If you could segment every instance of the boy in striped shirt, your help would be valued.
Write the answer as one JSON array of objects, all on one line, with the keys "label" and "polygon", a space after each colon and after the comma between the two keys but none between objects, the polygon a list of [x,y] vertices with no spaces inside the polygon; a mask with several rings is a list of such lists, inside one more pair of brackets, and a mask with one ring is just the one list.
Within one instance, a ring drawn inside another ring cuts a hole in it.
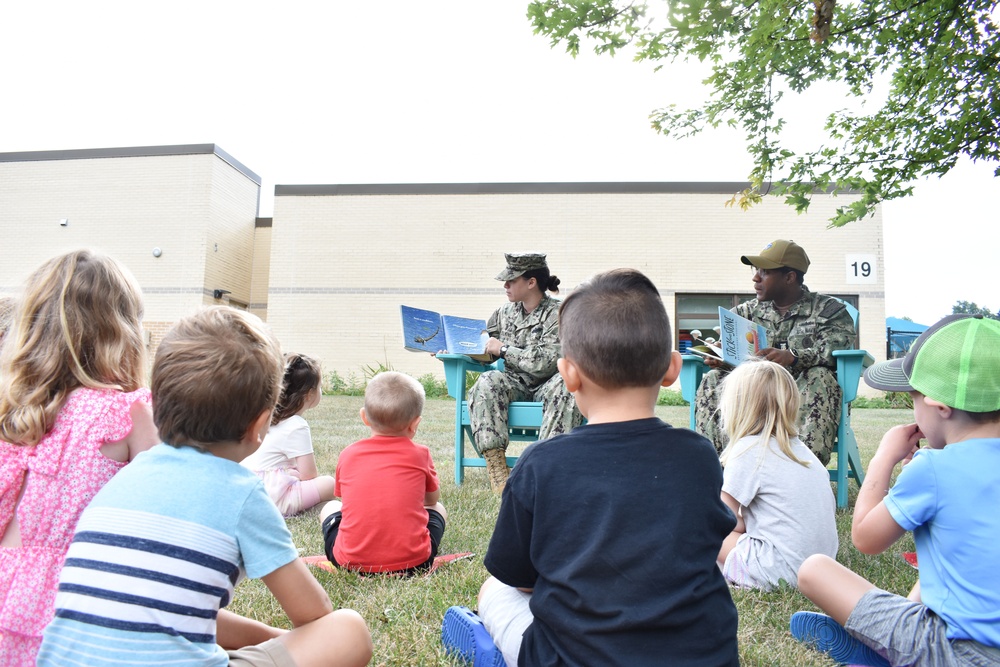
[{"label": "boy in striped shirt", "polygon": [[[257,317],[226,307],[213,307],[178,322],[160,343],[153,369],[154,419],[163,443],[142,454],[102,489],[81,517],[60,578],[55,618],[46,629],[37,664],[42,666],[148,664],[200,667],[222,665],[301,667],[368,664],[372,651],[369,631],[362,617],[350,610],[334,610],[327,594],[299,559],[287,527],[256,476],[238,464],[261,443],[280,391],[283,363],[277,341]],[[243,576],[261,578],[284,609],[295,630],[282,630],[224,610]]]}]

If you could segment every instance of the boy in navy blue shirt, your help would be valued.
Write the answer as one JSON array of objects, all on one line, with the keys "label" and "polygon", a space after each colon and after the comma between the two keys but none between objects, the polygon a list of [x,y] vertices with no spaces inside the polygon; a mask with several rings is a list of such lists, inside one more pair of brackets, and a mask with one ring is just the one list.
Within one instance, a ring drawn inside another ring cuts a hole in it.
[{"label": "boy in navy blue shirt", "polygon": [[680,355],[671,349],[669,319],[655,286],[637,270],[621,269],[598,275],[572,292],[559,309],[562,352],[558,367],[588,424],[528,447],[511,473],[485,563],[492,576],[480,591],[479,614],[509,665],[657,665],[738,666],[737,612],[715,560],[723,541],[737,522],[721,500],[722,470],[711,442],[690,430],[673,428],[653,415],[660,386],[672,384],[681,369]]}]

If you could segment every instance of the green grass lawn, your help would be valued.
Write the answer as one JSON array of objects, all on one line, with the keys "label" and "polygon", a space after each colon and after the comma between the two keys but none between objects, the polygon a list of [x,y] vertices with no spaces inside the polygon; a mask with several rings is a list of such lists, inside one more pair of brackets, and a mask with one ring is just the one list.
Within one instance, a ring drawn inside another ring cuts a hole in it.
[{"label": "green grass lawn", "polygon": [[[440,553],[475,552],[475,558],[446,565],[430,576],[403,579],[384,577],[362,577],[342,570],[332,573],[314,569],[314,574],[328,592],[335,606],[355,609],[367,620],[374,640],[373,665],[423,666],[463,664],[446,656],[440,643],[440,624],[445,611],[451,604],[474,607],[479,586],[488,575],[482,563],[499,506],[499,498],[490,491],[484,469],[467,470],[465,482],[460,488],[454,484],[453,426],[455,404],[450,400],[429,400],[416,440],[430,447],[442,484],[442,501],[450,514]],[[789,587],[767,593],[739,590],[731,591],[740,615],[739,639],[742,664],[795,666],[835,664],[796,642],[788,631],[788,618],[795,610],[815,609],[798,591]],[[361,397],[325,396],[320,406],[305,414],[311,426],[320,472],[333,474],[340,450],[369,433],[359,420]],[[882,556],[870,557],[859,553],[850,543],[850,512],[839,512],[840,561],[887,590],[905,595],[916,581],[916,573],[899,555],[914,548],[909,534]],[[891,426],[912,420],[911,410],[864,409],[854,411],[852,421],[866,466],[883,433]],[[259,580],[241,584],[229,609],[268,623],[289,627],[287,618]],[[287,521],[296,544],[304,555],[322,554],[317,508]],[[657,407],[657,415],[671,424],[684,427],[688,422],[687,407]],[[857,486],[851,481],[851,507],[856,496]]]}]

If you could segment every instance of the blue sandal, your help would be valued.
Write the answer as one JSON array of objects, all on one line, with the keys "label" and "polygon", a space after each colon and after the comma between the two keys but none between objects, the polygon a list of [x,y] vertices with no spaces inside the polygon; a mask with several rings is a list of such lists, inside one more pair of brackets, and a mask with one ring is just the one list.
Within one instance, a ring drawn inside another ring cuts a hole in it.
[{"label": "blue sandal", "polygon": [[442,623],[442,641],[447,653],[459,656],[474,667],[507,667],[503,656],[484,626],[479,616],[466,607],[452,606],[447,610]]},{"label": "blue sandal", "polygon": [[791,633],[797,640],[810,645],[827,654],[840,664],[859,665],[870,667],[891,667],[889,662],[872,649],[849,634],[842,626],[829,616],[812,612],[796,612],[791,616],[790,627]]}]

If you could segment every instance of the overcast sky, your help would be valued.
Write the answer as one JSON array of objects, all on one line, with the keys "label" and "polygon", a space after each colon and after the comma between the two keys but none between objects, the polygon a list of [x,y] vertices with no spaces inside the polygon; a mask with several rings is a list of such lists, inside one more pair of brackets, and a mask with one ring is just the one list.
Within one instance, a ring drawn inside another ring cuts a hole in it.
[{"label": "overcast sky", "polygon": [[[647,114],[668,103],[695,104],[704,97],[697,68],[669,66],[655,74],[650,64],[583,53],[576,61],[532,32],[525,15],[527,0],[255,2],[38,2],[7,3],[0,49],[5,104],[0,112],[0,152],[204,143],[215,143],[262,177],[261,216],[272,214],[274,184],[319,183],[602,181],[745,181],[751,166],[739,134],[721,131],[678,142],[651,131]],[[995,311],[1000,307],[996,261],[1000,181],[992,177],[993,166],[964,164],[943,179],[918,184],[915,197],[884,206],[886,313],[928,324],[949,313],[955,300],[972,300]],[[842,94],[830,87],[795,102],[791,132],[798,137],[815,136],[825,114],[843,104]]]}]

